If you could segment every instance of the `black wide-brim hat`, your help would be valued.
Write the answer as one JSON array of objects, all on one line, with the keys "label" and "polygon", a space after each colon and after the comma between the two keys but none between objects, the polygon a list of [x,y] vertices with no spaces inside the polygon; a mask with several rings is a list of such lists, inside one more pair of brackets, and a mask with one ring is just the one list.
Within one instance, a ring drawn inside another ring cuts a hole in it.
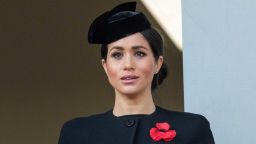
[{"label": "black wide-brim hat", "polygon": [[115,7],[110,11],[108,11],[99,16],[94,20],[89,29],[88,34],[88,41],[89,43],[98,44],[107,44],[115,41],[132,34],[148,29],[152,26],[151,25],[149,21],[143,13],[135,11],[136,7],[136,2],[127,2],[129,3],[124,3],[119,5]]}]

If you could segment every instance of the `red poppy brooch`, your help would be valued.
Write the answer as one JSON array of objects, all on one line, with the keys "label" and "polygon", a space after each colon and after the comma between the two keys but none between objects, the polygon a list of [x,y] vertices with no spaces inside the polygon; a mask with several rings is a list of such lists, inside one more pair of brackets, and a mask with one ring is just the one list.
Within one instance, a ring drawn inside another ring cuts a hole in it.
[{"label": "red poppy brooch", "polygon": [[156,127],[151,128],[150,131],[150,136],[154,141],[158,141],[162,140],[166,142],[170,141],[174,139],[176,135],[176,131],[174,130],[169,129],[171,128],[170,124],[166,122],[162,122],[164,123],[156,123],[155,127],[156,125]]}]

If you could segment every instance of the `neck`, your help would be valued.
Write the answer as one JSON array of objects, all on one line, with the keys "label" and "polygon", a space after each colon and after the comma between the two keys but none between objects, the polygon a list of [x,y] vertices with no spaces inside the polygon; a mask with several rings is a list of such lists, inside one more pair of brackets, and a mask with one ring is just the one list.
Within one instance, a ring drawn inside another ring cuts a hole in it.
[{"label": "neck", "polygon": [[135,114],[150,114],[154,112],[155,110],[155,104],[154,104],[151,92],[146,92],[134,95],[128,95],[122,94],[117,91],[115,91],[115,103],[113,111],[113,113],[115,116],[119,116]]}]

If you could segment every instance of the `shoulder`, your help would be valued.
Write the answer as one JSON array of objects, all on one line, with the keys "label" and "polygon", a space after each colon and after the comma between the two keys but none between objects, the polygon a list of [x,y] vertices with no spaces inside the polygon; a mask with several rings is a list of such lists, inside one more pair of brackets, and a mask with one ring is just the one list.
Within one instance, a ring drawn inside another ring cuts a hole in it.
[{"label": "shoulder", "polygon": [[168,110],[160,107],[161,115],[160,117],[164,117],[164,119],[169,121],[173,126],[177,128],[185,131],[196,132],[208,131],[210,128],[210,124],[206,117],[202,115],[193,113],[185,112],[181,112]]},{"label": "shoulder", "polygon": [[212,134],[209,121],[207,120],[205,116],[198,114],[186,112],[181,112],[168,110],[166,109],[160,108],[161,114],[164,117],[168,119],[172,126],[176,131],[178,134],[179,132],[179,138],[182,138],[183,140],[192,141],[195,143],[214,143],[213,135]]},{"label": "shoulder", "polygon": [[96,124],[97,126],[97,123],[106,115],[106,111],[105,113],[96,114],[87,116],[74,118],[65,122],[62,127],[62,131],[80,131],[85,129],[87,130],[92,129]]},{"label": "shoulder", "polygon": [[183,112],[168,110],[164,108],[159,107],[160,110],[162,115],[165,117],[168,117],[170,119],[184,123],[184,122],[187,123],[187,122],[191,124],[192,123],[198,123],[202,124],[202,123],[206,124],[209,123],[205,116],[204,116],[200,114],[193,113],[187,112]]},{"label": "shoulder", "polygon": [[81,143],[80,140],[83,140],[84,143],[87,143],[85,138],[83,137],[90,135],[94,128],[99,122],[99,120],[103,118],[105,115],[105,113],[101,113],[103,114],[97,114],[85,117],[82,117],[74,118],[64,123],[61,129],[60,135],[59,138],[59,144],[68,144],[77,143]]}]

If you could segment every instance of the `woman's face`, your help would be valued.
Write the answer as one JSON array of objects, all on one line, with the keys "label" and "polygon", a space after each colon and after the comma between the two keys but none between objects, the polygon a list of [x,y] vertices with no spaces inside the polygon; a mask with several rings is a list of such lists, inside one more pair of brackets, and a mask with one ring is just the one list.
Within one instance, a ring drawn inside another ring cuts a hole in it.
[{"label": "woman's face", "polygon": [[158,72],[163,62],[163,58],[161,55],[157,61],[155,59],[152,51],[148,43],[141,33],[137,33],[132,35],[131,35],[114,42],[108,44],[108,51],[106,60],[102,59],[102,64],[107,75],[110,83],[114,88],[118,92],[125,95],[135,95],[147,91],[151,91],[151,85],[154,74]]}]

